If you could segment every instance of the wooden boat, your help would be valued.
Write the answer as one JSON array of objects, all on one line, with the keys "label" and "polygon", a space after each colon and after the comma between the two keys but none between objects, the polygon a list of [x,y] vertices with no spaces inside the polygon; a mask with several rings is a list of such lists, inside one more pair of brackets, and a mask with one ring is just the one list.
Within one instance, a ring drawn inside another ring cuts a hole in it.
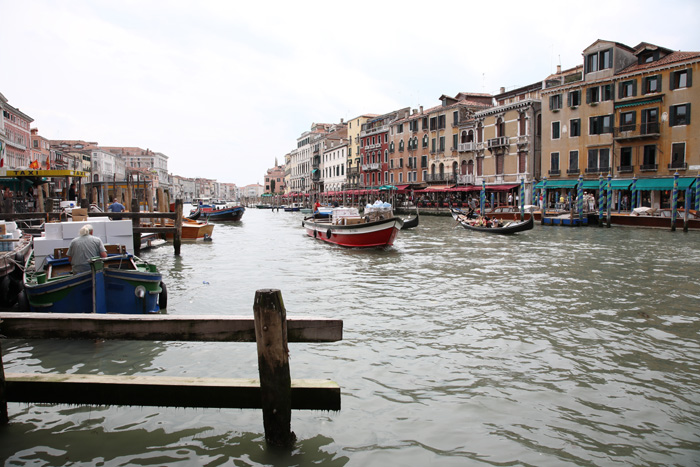
[{"label": "wooden boat", "polygon": [[412,218],[406,219],[404,219],[403,224],[401,228],[401,230],[405,230],[410,228],[414,228],[418,226],[419,224],[419,216],[417,215]]},{"label": "wooden boat", "polygon": [[534,225],[534,217],[530,216],[527,220],[516,222],[506,222],[501,225],[503,226],[490,226],[488,221],[484,221],[483,218],[474,219],[458,218],[458,221],[465,229],[496,234],[508,235],[533,229]]},{"label": "wooden boat", "polygon": [[20,295],[20,308],[34,312],[71,313],[118,313],[135,314],[156,313],[167,306],[167,292],[160,273],[155,266],[127,253],[124,246],[108,245],[108,258],[93,258],[90,263],[90,271],[75,274],[71,273],[71,266],[65,254],[66,249],[57,249],[54,255],[49,255],[44,269],[36,271],[32,254],[27,262],[24,274],[24,290]]},{"label": "wooden boat", "polygon": [[[637,212],[625,213],[619,213],[615,212],[611,213],[611,224],[615,225],[637,227],[671,229],[672,225],[672,214],[670,209],[655,210],[651,209],[644,211],[638,208]],[[689,230],[700,230],[700,211],[689,210],[687,226]],[[682,209],[678,209],[675,224],[676,229],[680,230],[684,228],[685,218],[685,211]],[[607,222],[607,213],[603,214],[603,222]]]},{"label": "wooden boat", "polygon": [[199,204],[190,214],[189,219],[196,220],[204,219],[214,221],[240,221],[245,211],[245,207],[238,205],[227,204],[225,205]]},{"label": "wooden boat", "polygon": [[366,213],[365,217],[360,216],[356,208],[334,208],[331,218],[321,218],[307,217],[302,221],[302,225],[306,230],[307,235],[322,241],[346,247],[362,248],[373,247],[387,247],[393,245],[396,237],[403,224],[403,220],[390,213]]},{"label": "wooden boat", "polygon": [[300,211],[302,206],[301,205],[300,203],[294,203],[290,206],[285,206],[284,209],[285,212],[296,212]]},{"label": "wooden boat", "polygon": [[1,250],[0,251],[0,307],[10,307],[15,304],[22,287],[22,269],[31,252],[31,235],[24,235],[17,239],[3,239],[4,241],[0,243]]}]

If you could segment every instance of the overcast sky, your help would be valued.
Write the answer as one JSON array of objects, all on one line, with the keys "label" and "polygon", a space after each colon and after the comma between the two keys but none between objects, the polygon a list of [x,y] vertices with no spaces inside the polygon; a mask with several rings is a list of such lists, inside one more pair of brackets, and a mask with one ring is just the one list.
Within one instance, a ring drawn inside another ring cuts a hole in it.
[{"label": "overcast sky", "polygon": [[565,69],[582,63],[581,51],[599,38],[620,42],[632,47],[643,41],[676,50],[700,51],[700,0],[646,1],[457,1],[425,0],[324,2],[298,1],[60,0],[0,0],[0,92],[15,106],[30,116],[42,136],[51,139],[80,139],[108,146],[138,146],[167,154],[171,173],[188,177],[205,177],[238,184],[264,183],[264,172],[296,147],[296,138],[315,122],[334,123],[366,113],[382,114],[405,106],[435,106],[442,93],[453,96],[462,91],[495,93],[540,81],[560,64]]}]

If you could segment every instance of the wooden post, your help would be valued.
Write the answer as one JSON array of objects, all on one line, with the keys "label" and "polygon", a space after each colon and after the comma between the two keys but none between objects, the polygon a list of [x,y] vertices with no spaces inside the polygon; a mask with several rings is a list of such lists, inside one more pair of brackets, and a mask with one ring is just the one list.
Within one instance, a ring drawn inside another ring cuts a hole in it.
[{"label": "wooden post", "polygon": [[173,236],[174,255],[180,255],[181,245],[181,235],[183,220],[183,199],[177,199],[175,203],[175,207],[176,217],[174,221],[174,227],[177,229]]},{"label": "wooden post", "polygon": [[9,419],[8,416],[6,388],[4,369],[4,366],[2,358],[2,346],[0,341],[0,426],[8,424]]},{"label": "wooden post", "polygon": [[291,430],[291,383],[287,339],[286,311],[282,299],[281,290],[267,289],[256,291],[254,306],[255,331],[257,344],[260,381],[261,404],[263,409],[263,419],[266,443],[278,447],[291,448],[296,440],[296,436]]}]

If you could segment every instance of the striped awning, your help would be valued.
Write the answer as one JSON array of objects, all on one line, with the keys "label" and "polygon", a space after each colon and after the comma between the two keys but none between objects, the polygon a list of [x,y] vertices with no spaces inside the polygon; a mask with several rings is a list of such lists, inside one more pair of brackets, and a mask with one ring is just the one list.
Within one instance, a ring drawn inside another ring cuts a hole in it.
[{"label": "striped awning", "polygon": [[627,102],[623,102],[615,104],[615,109],[630,107],[637,106],[662,102],[664,100],[660,97],[655,97],[657,98],[643,99]]}]

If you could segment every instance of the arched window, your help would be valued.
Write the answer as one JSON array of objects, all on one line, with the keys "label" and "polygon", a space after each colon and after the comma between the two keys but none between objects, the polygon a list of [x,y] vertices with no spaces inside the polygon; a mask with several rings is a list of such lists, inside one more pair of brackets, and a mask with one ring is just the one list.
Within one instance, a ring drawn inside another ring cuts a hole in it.
[{"label": "arched window", "polygon": [[472,160],[470,160],[467,165],[467,172],[469,175],[473,175],[474,173],[474,161]]},{"label": "arched window", "polygon": [[497,120],[496,128],[497,132],[497,137],[501,137],[505,136],[505,123],[503,118],[499,117]]},{"label": "arched window", "polygon": [[444,165],[443,163],[440,163],[439,170],[439,172],[441,176],[444,175],[445,172],[443,171],[445,170]]},{"label": "arched window", "polygon": [[399,144],[399,151],[403,152],[404,150],[404,142],[402,139]]},{"label": "arched window", "polygon": [[452,172],[453,174],[457,174],[458,172],[458,164],[455,160],[452,165]]},{"label": "arched window", "polygon": [[423,148],[427,148],[428,146],[428,134],[424,135],[422,145]]},{"label": "arched window", "polygon": [[467,168],[468,166],[466,161],[462,161],[460,173],[462,175],[466,175],[467,173]]}]

